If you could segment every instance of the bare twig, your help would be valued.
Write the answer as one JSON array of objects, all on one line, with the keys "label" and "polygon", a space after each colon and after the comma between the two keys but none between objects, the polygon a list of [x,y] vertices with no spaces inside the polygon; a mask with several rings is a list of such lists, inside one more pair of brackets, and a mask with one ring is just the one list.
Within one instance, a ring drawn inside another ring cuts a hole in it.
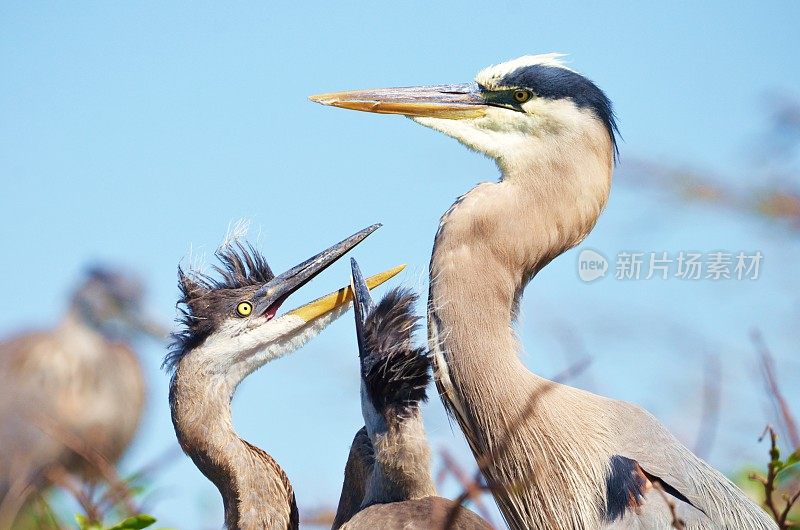
[{"label": "bare twig", "polygon": [[442,449],[441,454],[443,464],[442,473],[450,473],[461,486],[463,491],[469,494],[469,499],[471,499],[478,513],[488,522],[494,527],[489,511],[479,496],[484,491],[480,488],[475,479],[471,479],[461,466],[455,460],[446,449]]},{"label": "bare twig", "polygon": [[132,500],[133,496],[128,486],[119,476],[113,464],[87,442],[62,427],[55,421],[43,414],[32,414],[32,420],[42,431],[53,439],[59,442],[82,458],[88,463],[93,466],[108,483],[108,487],[111,492],[110,498],[115,499],[114,505],[121,503],[127,512],[132,515],[138,513],[138,509],[134,505]]},{"label": "bare twig", "polygon": [[38,493],[35,497],[38,506],[40,511],[44,516],[48,518],[54,529],[61,530],[65,528],[56,516],[52,508],[43,495]]},{"label": "bare twig", "polygon": [[[107,506],[109,509],[118,504],[121,494],[123,498],[131,496],[130,484],[135,481],[145,480],[153,477],[157,472],[162,470],[168,464],[174,462],[181,453],[180,447],[176,445],[168,448],[154,458],[132,474],[128,480],[123,481],[129,489],[127,491],[123,491],[117,488],[107,488],[98,502],[102,505]],[[141,510],[141,505],[136,507]]]},{"label": "bare twig", "polygon": [[71,494],[81,507],[86,516],[91,522],[98,523],[102,522],[102,512],[99,506],[93,500],[89,494],[69,474],[61,465],[54,467],[47,471],[46,478],[53,484],[58,486]]},{"label": "bare twig", "polygon": [[517,432],[524,422],[528,420],[534,413],[540,399],[559,384],[580,374],[591,364],[591,358],[585,358],[580,361],[575,363],[559,374],[550,381],[546,381],[544,385],[530,396],[523,410],[509,426],[496,447],[478,459],[478,465],[481,470],[485,470],[488,465],[496,460],[496,456],[500,456],[506,452],[513,438],[512,433]]},{"label": "bare twig", "polygon": [[779,418],[792,446],[795,450],[800,449],[800,434],[797,428],[797,424],[792,414],[787,402],[780,389],[775,372],[773,357],[758,329],[753,329],[751,333],[751,338],[758,353],[759,353],[762,372],[768,394],[777,409]]},{"label": "bare twig", "polygon": [[786,501],[786,505],[780,516],[780,520],[783,521],[787,528],[791,528],[795,525],[789,521],[788,518],[790,512],[795,503],[800,499],[800,488],[794,495],[790,496],[792,497],[786,496],[784,497]]},{"label": "bare twig", "polygon": [[[579,363],[590,357],[589,356],[588,350],[579,332],[571,323],[562,320],[554,321],[551,327],[553,333],[561,344],[565,359],[570,367],[574,363]],[[596,382],[591,376],[591,371],[586,370],[583,376],[584,385],[586,389],[593,391],[597,386]]]},{"label": "bare twig", "polygon": [[707,458],[713,446],[715,440],[719,422],[721,387],[721,367],[718,355],[708,355],[706,359],[704,384],[703,389],[703,409],[698,436],[694,446],[694,453],[703,458]]},{"label": "bare twig", "polygon": [[322,506],[313,509],[305,510],[301,518],[302,526],[306,526],[330,528],[334,523],[336,515],[336,510],[326,506]]},{"label": "bare twig", "polygon": [[36,489],[34,482],[29,476],[23,464],[22,469],[12,470],[12,476],[16,475],[17,479],[13,480],[3,499],[0,502],[0,528],[10,528],[17,517],[20,511],[29,497],[35,493]]}]

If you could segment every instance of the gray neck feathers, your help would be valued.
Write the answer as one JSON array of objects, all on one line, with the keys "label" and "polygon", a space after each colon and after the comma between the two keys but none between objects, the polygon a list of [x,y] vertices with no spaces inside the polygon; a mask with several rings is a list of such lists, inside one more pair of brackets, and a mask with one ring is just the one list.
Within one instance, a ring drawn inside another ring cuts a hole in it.
[{"label": "gray neck feathers", "polygon": [[370,432],[373,451],[373,468],[368,480],[362,508],[374,504],[419,499],[436,494],[430,470],[430,451],[420,411],[418,406],[404,415],[390,413],[386,415],[386,429]]},{"label": "gray neck feathers", "polygon": [[[530,279],[552,259],[582,241],[594,225],[608,197],[613,160],[610,141],[605,131],[584,139],[545,138],[526,156],[520,156],[512,163],[498,162],[504,173],[501,182],[480,184],[464,196],[442,217],[430,265],[429,340],[437,385],[448,408],[455,416],[479,461],[485,458],[484,474],[499,485],[509,486],[508,493],[495,496],[511,528],[560,526],[546,518],[559,506],[565,505],[564,499],[575,498],[573,514],[563,513],[560,520],[584,527],[589,522],[580,513],[593,514],[598,499],[575,497],[581,480],[602,475],[603,469],[578,470],[574,478],[556,468],[569,452],[562,444],[573,438],[569,430],[573,419],[556,413],[546,403],[551,399],[562,399],[561,410],[583,410],[589,406],[570,401],[571,394],[562,395],[561,388],[530,372],[518,358],[519,345],[511,327],[522,291]],[[543,397],[525,422],[507,437],[508,429],[520,416],[536,394]],[[500,443],[508,443],[501,453],[493,453]],[[564,474],[563,485],[551,479]]]},{"label": "gray neck feathers", "polygon": [[292,487],[285,473],[268,454],[238,437],[232,423],[230,404],[233,390],[223,377],[203,373],[203,369],[184,361],[178,366],[171,383],[170,399],[173,422],[180,445],[200,470],[218,489],[223,499],[227,529],[298,528],[298,513]]},{"label": "gray neck feathers", "polygon": [[386,419],[362,428],[357,432],[352,443],[345,470],[345,475],[336,515],[332,529],[338,529],[360,511],[375,504],[415,500],[437,495],[430,471],[430,453],[419,408],[415,407],[402,415],[390,411]]},{"label": "gray neck feathers", "polygon": [[360,511],[369,478],[373,468],[374,461],[372,444],[367,433],[366,427],[362,427],[354,437],[346,464],[343,483],[336,515],[332,526],[332,530],[338,529]]},{"label": "gray neck feathers", "polygon": [[512,165],[499,164],[505,170],[501,182],[480,184],[463,196],[443,215],[436,238],[430,266],[429,326],[434,326],[437,340],[428,345],[435,352],[445,341],[452,356],[447,358],[449,369],[471,375],[487,370],[493,376],[515,375],[524,369],[517,356],[518,345],[509,325],[516,315],[518,301],[528,281],[551,260],[583,240],[593,227],[608,198],[612,165],[612,151],[607,134],[603,130],[604,147],[588,142],[566,156],[563,145],[557,142],[552,148],[534,152],[535,156],[521,158]]},{"label": "gray neck feathers", "polygon": [[57,331],[63,339],[68,342],[76,342],[84,348],[90,347],[107,349],[107,339],[95,322],[86,319],[78,308],[72,307],[66,314],[59,326]]}]

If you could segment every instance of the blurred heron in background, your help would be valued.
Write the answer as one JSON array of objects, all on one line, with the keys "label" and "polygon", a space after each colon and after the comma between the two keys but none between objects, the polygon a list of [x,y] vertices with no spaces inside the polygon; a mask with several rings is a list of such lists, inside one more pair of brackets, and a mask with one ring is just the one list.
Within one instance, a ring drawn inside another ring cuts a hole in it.
[{"label": "blurred heron in background", "polygon": [[[183,314],[182,327],[164,364],[172,373],[169,397],[173,423],[179,443],[201,472],[218,488],[223,500],[226,529],[295,529],[300,524],[293,486],[282,468],[268,453],[240,438],[233,427],[230,403],[239,384],[254,371],[275,359],[297,350],[350,308],[352,293],[348,287],[280,315],[276,313],[285,300],[377,229],[381,225],[372,225],[276,277],[261,254],[237,240],[229,242],[216,253],[221,265],[215,268],[219,278],[179,270]],[[379,285],[401,271],[402,265],[369,279],[371,288]]]},{"label": "blurred heron in background", "polygon": [[638,407],[547,380],[529,371],[519,358],[519,345],[512,327],[525,286],[549,262],[584,239],[595,224],[608,198],[617,148],[617,128],[610,100],[591,80],[565,66],[557,54],[523,57],[484,69],[469,84],[353,91],[314,96],[310,99],[326,105],[377,113],[399,114],[452,137],[495,160],[501,172],[500,181],[482,183],[458,199],[441,218],[431,258],[428,326],[436,383],[444,403],[458,421],[509,525],[515,529],[669,528],[673,518],[670,502],[689,528],[776,529],[768,515],[719,472],[693,454],[650,414]]},{"label": "blurred heron in background", "polygon": [[365,427],[358,431],[353,441],[345,472],[345,478],[333,528],[347,530],[367,529],[442,530],[452,517],[451,530],[490,530],[491,526],[475,513],[450,500],[437,496],[430,468],[430,449],[424,427],[420,405],[427,399],[426,388],[430,382],[430,364],[425,348],[413,346],[413,337],[419,318],[413,313],[417,295],[409,289],[394,288],[375,304],[355,259],[351,258],[352,277],[351,285],[354,295],[355,326],[359,351],[361,383],[361,406]]},{"label": "blurred heron in background", "polygon": [[145,380],[132,343],[143,335],[165,340],[167,330],[146,317],[142,305],[144,289],[139,279],[128,272],[108,267],[96,267],[88,270],[85,278],[72,295],[67,311],[59,325],[53,329],[16,335],[0,343],[0,526],[10,523],[26,500],[39,489],[49,484],[61,473],[75,473],[90,481],[100,478],[103,466],[114,463],[121,457],[137,430],[145,401]]}]

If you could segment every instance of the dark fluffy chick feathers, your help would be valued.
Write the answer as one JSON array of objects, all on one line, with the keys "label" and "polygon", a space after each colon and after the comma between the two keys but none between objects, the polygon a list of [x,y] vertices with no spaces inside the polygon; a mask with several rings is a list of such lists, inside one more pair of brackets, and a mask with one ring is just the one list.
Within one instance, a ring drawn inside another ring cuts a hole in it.
[{"label": "dark fluffy chick feathers", "polygon": [[365,328],[365,349],[361,357],[361,370],[366,389],[372,402],[378,410],[384,410],[388,407],[407,409],[415,407],[422,401],[427,400],[426,389],[431,380],[429,359],[424,348],[415,348],[412,343],[412,335],[417,330],[419,317],[414,314],[414,305],[418,298],[410,289],[396,288],[385,295],[366,319]]}]

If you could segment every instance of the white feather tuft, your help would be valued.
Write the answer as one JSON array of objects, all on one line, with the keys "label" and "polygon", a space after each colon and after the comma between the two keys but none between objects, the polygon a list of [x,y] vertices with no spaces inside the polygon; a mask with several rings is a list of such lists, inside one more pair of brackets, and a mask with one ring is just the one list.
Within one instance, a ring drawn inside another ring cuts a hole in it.
[{"label": "white feather tuft", "polygon": [[520,68],[537,65],[551,66],[560,68],[569,69],[562,59],[567,54],[557,53],[547,53],[549,54],[529,55],[523,56],[506,62],[484,68],[475,76],[475,81],[482,86],[491,90],[501,88],[500,80],[512,72]]},{"label": "white feather tuft", "polygon": [[186,260],[187,266],[186,270],[195,273],[203,274],[207,267],[207,258],[206,253],[201,247],[195,248],[195,246],[190,243],[185,260]]},{"label": "white feather tuft", "polygon": [[225,248],[244,238],[249,230],[251,222],[245,218],[241,218],[230,223],[229,224],[227,232],[222,244],[221,243],[220,248]]}]

